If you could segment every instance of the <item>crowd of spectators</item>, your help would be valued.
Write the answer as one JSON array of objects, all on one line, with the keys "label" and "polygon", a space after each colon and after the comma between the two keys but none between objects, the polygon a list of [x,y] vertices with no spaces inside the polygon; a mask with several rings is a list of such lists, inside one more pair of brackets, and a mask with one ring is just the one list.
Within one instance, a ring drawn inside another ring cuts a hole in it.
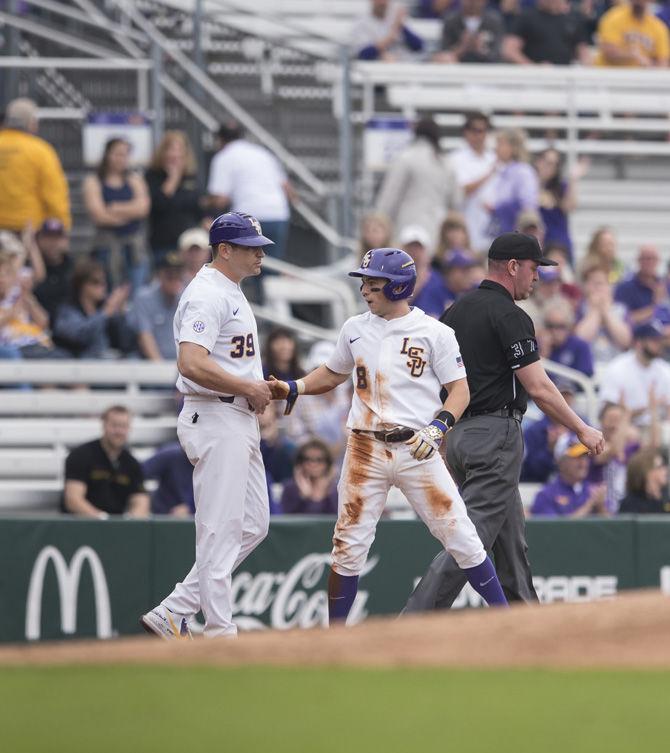
[{"label": "crowd of spectators", "polygon": [[[418,278],[413,303],[436,318],[457,298],[480,283],[486,273],[485,254],[492,236],[512,229],[536,235],[558,267],[543,269],[530,299],[521,303],[534,321],[540,349],[544,357],[600,382],[601,423],[608,445],[603,456],[593,459],[548,418],[526,419],[527,452],[521,480],[544,484],[530,514],[556,515],[613,514],[621,510],[659,510],[667,503],[661,428],[670,407],[670,280],[657,247],[641,245],[635,268],[627,269],[619,258],[616,235],[610,227],[596,228],[587,248],[576,248],[570,233],[570,213],[579,201],[579,182],[590,165],[581,161],[567,174],[560,153],[552,147],[531,158],[523,131],[512,129],[493,132],[487,115],[478,112],[465,114],[461,145],[448,154],[441,152],[439,126],[428,116],[415,123],[415,139],[388,169],[372,212],[361,218],[360,251],[393,244],[405,249],[415,260]],[[222,125],[206,191],[199,189],[194,155],[186,135],[176,130],[166,133],[144,174],[132,168],[129,143],[115,138],[106,144],[99,167],[84,180],[83,198],[94,233],[90,253],[72,258],[69,248],[71,221],[67,183],[55,151],[37,135],[36,107],[28,99],[10,102],[0,134],[0,358],[129,358],[174,362],[173,316],[182,290],[209,258],[207,227],[211,215],[229,207],[256,211],[280,258],[284,253],[292,188],[271,153],[248,141],[235,123]],[[343,454],[349,394],[345,385],[333,392],[301,401],[289,417],[274,404],[259,421],[273,512],[334,512],[334,479]],[[69,458],[64,509],[75,513],[192,514],[191,467],[178,444],[169,444],[142,465],[133,460],[133,494],[115,482],[121,461],[131,463],[126,446],[130,417],[126,410],[105,413],[102,438]],[[327,359],[330,343],[318,343],[306,354],[291,330],[275,329],[264,340],[263,362],[266,375],[295,380]],[[474,34],[471,13],[497,28],[495,11],[476,0],[463,0],[447,18]],[[104,503],[88,490],[86,472],[103,479],[97,464],[109,465]],[[385,50],[412,37],[403,33],[404,13],[396,11]],[[539,15],[557,13],[558,4],[548,1],[531,10],[540,30]],[[578,385],[565,383],[560,388],[571,401],[580,399]],[[509,33],[497,42],[489,34],[486,50],[509,47]],[[159,484],[149,500],[143,490],[143,478]],[[265,191],[254,190],[262,173]],[[13,194],[17,181],[27,194]],[[482,44],[461,49],[482,52]]]},{"label": "crowd of spectators", "polygon": [[[670,7],[668,3],[649,0],[422,0],[404,3],[387,0],[369,0],[369,9],[353,23],[350,41],[351,53],[360,60],[398,61],[403,60],[426,60],[438,63],[502,63],[526,65],[581,65],[644,67],[667,67],[670,61]],[[422,38],[407,21],[410,11],[418,17],[442,20],[442,33],[437,46]]]}]

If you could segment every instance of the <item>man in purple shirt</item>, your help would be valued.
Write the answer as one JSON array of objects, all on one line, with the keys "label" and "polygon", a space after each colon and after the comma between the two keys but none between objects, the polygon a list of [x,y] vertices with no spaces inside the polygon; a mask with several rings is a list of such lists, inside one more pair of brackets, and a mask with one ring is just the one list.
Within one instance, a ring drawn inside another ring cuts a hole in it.
[{"label": "man in purple shirt", "polygon": [[544,333],[543,354],[553,361],[577,370],[590,377],[594,374],[592,353],[590,343],[573,334],[574,320],[574,313],[571,305],[565,299],[559,298],[554,301],[548,302],[543,313],[543,325]]},{"label": "man in purple shirt", "polygon": [[576,518],[594,514],[607,514],[605,503],[605,486],[590,485],[586,480],[589,471],[588,448],[579,442],[574,434],[569,433],[560,437],[556,443],[555,456],[558,466],[558,476],[546,484],[536,496],[530,511],[532,516],[559,516]]},{"label": "man in purple shirt", "polygon": [[660,255],[658,249],[652,245],[645,245],[640,247],[638,254],[638,269],[637,273],[620,282],[616,287],[614,297],[616,301],[624,304],[628,311],[629,317],[633,325],[645,322],[653,317],[656,306],[668,297],[668,290],[665,282],[658,273],[660,261]]}]

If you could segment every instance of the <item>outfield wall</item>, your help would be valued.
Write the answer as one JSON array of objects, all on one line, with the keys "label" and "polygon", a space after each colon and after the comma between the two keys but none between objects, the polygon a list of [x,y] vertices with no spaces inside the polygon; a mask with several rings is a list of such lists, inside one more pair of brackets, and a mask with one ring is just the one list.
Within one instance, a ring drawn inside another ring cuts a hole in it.
[{"label": "outfield wall", "polygon": [[[194,527],[192,521],[156,519],[145,521],[121,520],[96,521],[57,518],[0,518],[0,642],[97,636],[103,638],[139,632],[138,616],[159,601],[190,568],[194,552]],[[528,539],[536,586],[542,602],[603,599],[625,589],[659,586],[662,578],[670,582],[670,517],[622,517],[612,520],[529,520]],[[326,582],[334,518],[285,517],[272,519],[269,538],[247,559],[233,577],[235,619],[241,629],[309,627],[324,624],[326,612]],[[419,521],[381,521],[350,621],[359,622],[369,615],[398,613],[412,587],[440,547]],[[467,586],[454,606],[460,607],[481,606],[480,598]]]}]

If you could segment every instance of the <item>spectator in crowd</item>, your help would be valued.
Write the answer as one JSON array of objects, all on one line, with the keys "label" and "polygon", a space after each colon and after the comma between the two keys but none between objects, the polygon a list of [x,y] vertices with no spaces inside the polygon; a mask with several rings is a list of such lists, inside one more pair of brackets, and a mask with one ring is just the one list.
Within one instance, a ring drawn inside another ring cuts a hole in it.
[{"label": "spectator in crowd", "polygon": [[588,42],[587,20],[581,12],[573,10],[570,4],[564,0],[537,0],[536,6],[523,9],[512,24],[510,31],[503,44],[503,57],[509,62],[523,65],[536,64],[568,65],[574,62],[590,64],[590,54]]},{"label": "spectator in crowd", "polygon": [[19,233],[29,224],[34,228],[39,228],[47,218],[57,218],[68,230],[71,225],[70,206],[67,181],[59,157],[51,145],[37,135],[38,126],[37,105],[31,100],[19,97],[8,104],[0,133],[0,228]]},{"label": "spectator in crowd", "polygon": [[419,225],[408,225],[401,230],[398,240],[401,247],[411,256],[415,263],[417,276],[412,303],[430,316],[439,318],[444,311],[448,296],[440,273],[431,266],[431,239],[427,231]]},{"label": "spectator in crowd", "polygon": [[635,453],[630,459],[627,467],[626,495],[621,501],[619,512],[623,514],[657,514],[670,513],[670,502],[668,498],[668,463],[665,454],[656,448],[644,448]]},{"label": "spectator in crowd", "polygon": [[445,258],[455,251],[459,251],[467,254],[471,254],[471,246],[467,227],[464,216],[458,212],[451,212],[447,218],[442,224],[439,235],[437,249],[432,263],[434,267],[439,269]]},{"label": "spectator in crowd", "polygon": [[500,15],[495,9],[487,8],[487,0],[462,0],[459,8],[445,16],[442,33],[441,49],[432,59],[437,62],[458,63],[500,63],[500,54],[504,31],[504,24]]},{"label": "spectator in crowd", "polygon": [[472,250],[482,252],[488,250],[489,237],[487,231],[490,218],[485,199],[485,186],[495,173],[497,165],[496,153],[487,144],[487,138],[490,128],[489,118],[481,112],[466,113],[463,129],[463,144],[449,155],[448,162],[455,174],[457,183],[461,191],[462,199],[460,207],[464,215]]},{"label": "spectator in crowd", "polygon": [[281,510],[287,514],[337,514],[337,486],[332,455],[327,445],[319,439],[311,439],[299,448],[296,458],[292,478],[284,483],[281,499]]},{"label": "spectator in crowd", "polygon": [[605,365],[616,356],[630,347],[632,340],[632,330],[626,319],[626,308],[623,304],[614,301],[612,287],[608,280],[608,274],[604,268],[596,266],[585,270],[583,276],[583,290],[584,296],[577,311],[577,322],[574,330],[576,335],[590,344],[596,365]]},{"label": "spectator in crowd", "polygon": [[227,121],[219,127],[218,136],[220,148],[211,161],[208,185],[208,191],[211,196],[210,202],[214,210],[240,212],[252,215],[262,224],[263,234],[272,240],[274,245],[265,247],[265,253],[282,260],[285,255],[289,229],[290,201],[294,195],[293,189],[280,162],[268,149],[244,138],[244,129],[236,121]]},{"label": "spectator in crowd", "polygon": [[197,188],[197,162],[190,143],[185,133],[179,130],[171,130],[166,132],[153,156],[145,177],[151,200],[151,208],[149,216],[149,242],[153,255],[154,266],[166,253],[176,250],[180,235],[186,230],[199,224],[207,209],[208,201]]},{"label": "spectator in crowd", "polygon": [[558,468],[557,477],[546,484],[537,494],[530,510],[531,516],[556,516],[578,518],[596,514],[606,515],[605,498],[605,485],[592,485],[586,480],[589,468],[589,452],[587,447],[580,443],[576,436],[569,432],[559,437],[556,443],[554,453]]},{"label": "spectator in crowd", "polygon": [[609,283],[616,283],[622,278],[624,271],[624,266],[618,255],[618,245],[616,236],[611,227],[601,226],[594,232],[589,242],[586,253],[582,261],[581,269],[585,270],[592,267],[602,267],[607,271]]},{"label": "spectator in crowd", "polygon": [[632,420],[635,425],[640,427],[649,426],[652,422],[651,410],[652,402],[656,401],[666,419],[667,409],[670,402],[670,366],[660,356],[664,334],[663,328],[655,320],[647,323],[637,325],[633,330],[633,348],[614,358],[604,370],[600,382],[600,399],[603,404],[608,402],[621,404],[631,412]]},{"label": "spectator in crowd", "polygon": [[55,218],[49,218],[43,223],[35,237],[36,245],[40,254],[44,268],[44,275],[41,281],[36,281],[33,291],[37,300],[46,311],[49,317],[49,321],[53,324],[59,306],[67,301],[71,289],[72,267],[72,260],[69,253],[69,240],[67,232],[61,221]]},{"label": "spectator in crowd", "polygon": [[471,272],[476,263],[475,259],[466,253],[459,251],[454,251],[445,258],[442,269],[442,277],[447,296],[445,303],[445,308],[449,306],[458,298],[465,293],[472,289],[472,276]]},{"label": "spectator in crowd", "polygon": [[[271,404],[263,413],[258,415],[259,427],[261,440],[260,445],[269,489],[272,493],[273,484],[282,482],[291,477],[295,452],[295,445],[283,435],[280,429],[277,412],[281,406]],[[270,493],[270,500],[271,512],[278,511],[278,503],[275,510],[274,495]]]},{"label": "spectator in crowd", "polygon": [[445,13],[455,4],[455,0],[418,0],[416,6],[414,15],[420,18],[433,19],[442,19]]},{"label": "spectator in crowd", "polygon": [[460,201],[460,195],[455,174],[444,157],[440,145],[439,127],[431,117],[423,117],[414,126],[415,139],[388,168],[377,198],[377,209],[392,219],[396,235],[402,228],[412,224],[420,225],[428,231],[431,241],[431,252],[435,249],[440,227],[450,209],[456,208]]},{"label": "spectator in crowd", "polygon": [[605,506],[610,513],[615,513],[619,510],[620,502],[626,492],[626,482],[627,464],[630,458],[640,447],[640,433],[631,423],[630,413],[624,406],[613,403],[605,403],[599,413],[600,425],[605,441],[604,451],[596,456],[591,456],[588,479],[590,483],[605,484],[606,490]]},{"label": "spectator in crowd", "polygon": [[569,302],[559,297],[547,302],[543,310],[543,324],[542,331],[538,335],[541,354],[552,361],[577,370],[589,377],[593,375],[593,359],[590,344],[573,333],[574,325],[574,311]]},{"label": "spectator in crowd", "polygon": [[174,361],[177,355],[173,329],[173,322],[179,299],[184,288],[184,266],[181,256],[174,251],[161,256],[158,261],[156,278],[154,282],[142,288],[137,292],[128,315],[129,324],[137,336],[137,343],[140,353],[145,359],[153,361],[169,360]]},{"label": "spectator in crowd", "polygon": [[[576,278],[574,269],[571,265],[568,251],[563,244],[552,241],[545,244],[543,251],[545,256],[550,259],[557,262],[557,266],[562,285],[573,285],[581,297],[581,290],[575,282]],[[570,298],[575,297],[571,294],[568,294],[564,292],[563,294]]]},{"label": "spectator in crowd", "polygon": [[542,246],[544,242],[546,227],[542,217],[538,211],[533,209],[527,209],[520,212],[516,220],[516,225],[515,229],[524,234],[534,236]]},{"label": "spectator in crowd", "polygon": [[211,252],[208,234],[203,228],[189,228],[181,234],[178,240],[178,250],[182,258],[184,266],[184,272],[183,274],[185,285],[189,283],[203,266],[211,260]]},{"label": "spectator in crowd", "polygon": [[658,249],[651,245],[642,245],[639,250],[637,258],[638,269],[636,273],[621,281],[616,287],[614,297],[616,301],[623,304],[626,308],[630,319],[633,324],[643,323],[653,317],[656,306],[668,298],[668,291],[666,281],[659,275],[660,255]]},{"label": "spectator in crowd", "polygon": [[71,357],[80,358],[99,358],[110,357],[114,355],[111,351],[114,343],[118,343],[126,335],[126,326],[124,312],[130,289],[128,284],[120,285],[107,296],[107,286],[104,268],[100,262],[88,259],[82,259],[75,266],[72,279],[72,288],[70,301],[59,308],[53,329],[54,335],[58,345],[68,351]]},{"label": "spectator in crowd", "polygon": [[498,132],[496,140],[496,151],[498,163],[494,176],[487,182],[485,203],[490,214],[490,220],[487,230],[490,239],[502,233],[515,231],[519,213],[528,209],[537,210],[539,202],[539,183],[537,175],[529,163],[529,158],[526,146],[526,135],[519,129],[506,129]]},{"label": "spectator in crowd", "polygon": [[577,207],[577,186],[579,181],[585,174],[589,165],[588,160],[578,160],[566,179],[563,175],[562,157],[556,149],[549,148],[540,153],[535,160],[535,168],[538,174],[540,187],[539,210],[545,225],[545,241],[561,243],[567,248],[571,264],[573,260],[573,252],[572,241],[569,228],[569,214]]},{"label": "spectator in crowd", "polygon": [[63,511],[82,517],[105,519],[112,515],[127,514],[132,517],[147,517],[150,509],[149,498],[144,489],[141,465],[127,448],[131,422],[130,412],[124,406],[116,405],[107,409],[102,415],[102,437],[72,449],[65,462],[65,483],[63,499]]},{"label": "spectator in crowd", "polygon": [[[521,482],[543,483],[547,482],[556,469],[555,450],[558,439],[569,431],[564,426],[555,422],[545,413],[536,421],[530,422],[524,421],[523,431],[525,452],[521,473]],[[575,387],[569,380],[556,379],[555,384],[570,407],[574,409]]]},{"label": "spectator in crowd", "polygon": [[616,5],[608,10],[600,19],[597,30],[598,52],[595,63],[602,66],[651,67],[667,67],[670,60],[670,34],[665,24],[652,13],[649,0],[631,0]]},{"label": "spectator in crowd", "polygon": [[103,264],[111,286],[116,286],[129,282],[134,292],[148,280],[149,262],[145,245],[144,220],[149,213],[150,201],[147,186],[142,176],[130,170],[130,144],[122,138],[112,138],[106,143],[101,161],[95,173],[86,176],[83,186],[84,202],[90,218],[96,227],[96,236],[94,240],[94,255]]},{"label": "spectator in crowd", "polygon": [[172,442],[163,446],[142,464],[142,475],[145,480],[158,480],[158,485],[151,495],[151,513],[179,517],[191,517],[195,512],[195,506],[193,488],[193,467],[181,446],[178,442]]},{"label": "spectator in crowd", "polygon": [[369,212],[362,216],[360,231],[360,238],[359,255],[361,259],[368,250],[375,248],[389,247],[393,239],[393,225],[388,216],[380,212]]},{"label": "spectator in crowd", "polygon": [[[335,465],[340,466],[344,456],[348,435],[346,427],[346,421],[351,405],[351,383],[345,383],[321,395],[316,395],[308,401],[303,401],[301,408],[301,417],[311,437],[318,437],[328,445],[333,456]],[[335,350],[335,344],[330,341],[317,341],[312,346],[304,360],[305,373],[309,373],[325,363]]]},{"label": "spectator in crowd", "polygon": [[388,62],[411,58],[424,50],[424,41],[406,25],[407,10],[404,5],[388,0],[369,0],[369,10],[355,20],[350,34],[350,45],[353,55],[362,60],[379,60]]},{"label": "spectator in crowd", "polygon": [[282,327],[274,329],[269,333],[265,342],[262,359],[265,379],[272,375],[277,379],[285,381],[298,379],[304,375],[304,371],[300,363],[298,344],[297,340],[291,331]]},{"label": "spectator in crowd", "polygon": [[561,279],[558,267],[542,267],[538,269],[538,281],[533,287],[530,296],[526,299],[516,303],[521,308],[531,317],[536,333],[540,336],[543,328],[544,310],[547,303],[554,300],[561,295]]},{"label": "spectator in crowd", "polygon": [[62,358],[67,354],[55,347],[48,333],[49,318],[47,313],[34,296],[31,290],[32,278],[19,275],[13,257],[5,251],[0,251],[0,358]]}]

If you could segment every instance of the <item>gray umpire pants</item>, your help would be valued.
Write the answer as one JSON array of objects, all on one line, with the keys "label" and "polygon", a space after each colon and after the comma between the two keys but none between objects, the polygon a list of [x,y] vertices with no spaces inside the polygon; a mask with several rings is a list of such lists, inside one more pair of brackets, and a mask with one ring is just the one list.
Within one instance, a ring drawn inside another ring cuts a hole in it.
[{"label": "gray umpire pants", "polygon": [[[461,419],[447,436],[446,455],[448,465],[464,499],[469,516],[474,524],[486,550],[493,555],[499,579],[508,601],[537,602],[537,596],[533,585],[526,544],[524,513],[518,486],[523,454],[523,438],[519,421],[505,416],[488,414]],[[441,551],[434,559],[411,595],[403,611],[407,613],[449,608],[467,582],[466,577],[455,561],[446,551]]]}]

